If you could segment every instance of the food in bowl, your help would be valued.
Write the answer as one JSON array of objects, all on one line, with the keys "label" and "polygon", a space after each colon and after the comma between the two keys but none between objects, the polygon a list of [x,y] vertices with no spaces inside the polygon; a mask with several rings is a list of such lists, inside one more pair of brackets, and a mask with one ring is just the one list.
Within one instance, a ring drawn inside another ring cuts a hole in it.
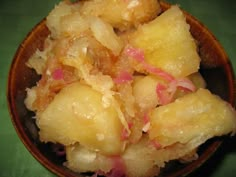
[{"label": "food in bowl", "polygon": [[198,53],[197,42],[192,36],[184,15],[178,6],[174,6],[162,13],[159,2],[157,1],[132,0],[128,1],[91,0],[72,3],[63,1],[57,5],[47,17],[46,22],[51,34],[46,38],[43,51],[38,50],[29,58],[27,65],[35,70],[42,77],[35,86],[27,89],[27,96],[24,102],[28,109],[35,112],[36,123],[39,129],[40,140],[45,143],[50,142],[63,145],[65,149],[66,159],[65,166],[76,172],[93,172],[95,176],[126,176],[130,177],[155,176],[170,160],[191,161],[196,159],[198,147],[212,137],[235,133],[236,127],[236,114],[232,106],[206,89],[207,85],[199,71],[201,59]]}]

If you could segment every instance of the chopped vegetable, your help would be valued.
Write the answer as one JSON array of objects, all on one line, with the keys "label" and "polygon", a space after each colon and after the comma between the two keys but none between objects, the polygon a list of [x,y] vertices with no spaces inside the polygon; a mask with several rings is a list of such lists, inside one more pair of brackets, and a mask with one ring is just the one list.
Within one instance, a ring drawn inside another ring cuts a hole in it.
[{"label": "chopped vegetable", "polygon": [[133,80],[133,78],[132,74],[129,73],[125,71],[121,72],[115,79],[114,77],[114,81],[116,84],[120,84],[128,82]]},{"label": "chopped vegetable", "polygon": [[53,71],[52,76],[54,80],[62,80],[64,77],[63,70],[61,69],[55,69],[57,70]]}]

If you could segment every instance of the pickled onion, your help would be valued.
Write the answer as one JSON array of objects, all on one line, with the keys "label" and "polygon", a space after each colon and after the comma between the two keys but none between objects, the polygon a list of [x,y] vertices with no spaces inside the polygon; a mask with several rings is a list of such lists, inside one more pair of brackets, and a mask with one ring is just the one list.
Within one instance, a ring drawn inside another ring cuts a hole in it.
[{"label": "pickled onion", "polygon": [[57,68],[59,69],[54,70],[52,74],[53,79],[56,80],[60,80],[64,79],[64,77],[63,70],[61,68]]},{"label": "pickled onion", "polygon": [[128,82],[133,80],[133,78],[132,74],[131,74],[126,71],[121,71],[123,72],[120,72],[118,76],[112,80],[117,84],[120,84]]},{"label": "pickled onion", "polygon": [[139,62],[143,62],[145,61],[144,52],[143,50],[129,46],[125,48],[125,54],[128,56],[133,58]]},{"label": "pickled onion", "polygon": [[165,105],[171,102],[174,94],[176,90],[175,89],[174,87],[171,91],[168,91],[168,87],[166,85],[162,84],[157,84],[156,89],[157,97],[158,95],[160,105]]},{"label": "pickled onion", "polygon": [[164,105],[169,103],[172,101],[175,91],[176,93],[177,88],[188,91],[195,91],[196,89],[194,85],[190,80],[186,78],[182,78],[178,79],[173,76],[167,72],[150,64],[145,61],[144,51],[142,49],[131,47],[133,46],[129,46],[125,48],[125,53],[127,56],[132,58],[141,64],[145,70],[151,74],[155,74],[154,75],[159,77],[168,82],[168,85],[161,84],[157,84],[156,88],[156,92],[159,99],[160,105]]},{"label": "pickled onion", "polygon": [[175,79],[172,75],[166,72],[159,68],[157,68],[149,64],[145,61],[144,51],[140,49],[129,46],[127,48],[126,46],[125,53],[126,55],[133,58],[134,59],[138,62],[142,64],[143,68],[148,72],[155,75],[160,77],[167,81],[169,81],[169,82]]},{"label": "pickled onion", "polygon": [[130,130],[133,125],[132,121],[131,123],[130,121],[128,124],[128,128],[130,129],[126,130],[128,129],[124,127],[121,133],[121,140],[123,141],[127,140],[130,134],[131,133],[127,130]]},{"label": "pickled onion", "polygon": [[182,78],[180,79],[176,79],[177,83],[176,86],[181,89],[185,90],[192,91],[192,92],[196,90],[196,88],[194,84],[193,85],[192,81],[186,78]]}]

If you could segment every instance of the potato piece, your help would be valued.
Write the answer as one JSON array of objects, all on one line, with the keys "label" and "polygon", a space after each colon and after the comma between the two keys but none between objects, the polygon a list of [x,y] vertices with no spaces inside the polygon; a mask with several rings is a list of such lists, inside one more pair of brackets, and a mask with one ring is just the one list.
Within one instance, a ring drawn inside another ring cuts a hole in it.
[{"label": "potato piece", "polygon": [[72,10],[73,6],[70,6],[72,5],[64,1],[62,2],[61,2],[56,6],[55,7],[50,13],[47,17],[46,20],[46,24],[49,29],[51,32],[51,36],[55,38],[60,34],[60,23],[61,17],[68,15],[72,13]]},{"label": "potato piece", "polygon": [[113,0],[91,0],[89,1],[85,1],[81,2],[80,10],[81,14],[86,15],[91,15],[96,16],[101,18],[112,25],[112,26],[121,30],[125,30],[126,29],[148,21],[156,17],[159,12],[161,11],[159,2],[156,0],[148,0],[150,1],[144,0],[115,1]]},{"label": "potato piece", "polygon": [[112,163],[112,159],[97,153],[98,152],[92,151],[82,146],[78,143],[66,147],[66,157],[67,161],[66,162],[66,166],[76,172],[95,172],[100,170],[104,172],[108,172],[112,169],[113,165]]},{"label": "potato piece", "polygon": [[[193,140],[185,144],[177,143],[170,146],[168,146],[164,148],[159,149],[152,154],[153,159],[155,160],[155,164],[159,166],[160,167],[165,167],[165,163],[169,162],[169,161],[178,159],[180,160],[186,155],[188,155],[194,151],[195,151],[198,146],[202,144],[205,140],[205,138],[201,138],[194,141],[195,140]],[[197,159],[197,154],[196,157]]]},{"label": "potato piece", "polygon": [[136,144],[132,144],[128,146],[124,153],[119,156],[106,156],[90,150],[78,144],[72,145],[66,148],[67,159],[66,166],[73,170],[77,172],[103,171],[105,173],[112,171],[110,170],[118,171],[125,174],[125,176],[130,177],[148,177],[156,175],[159,173],[159,168],[155,164],[155,160],[156,156],[152,156],[156,154],[156,149],[148,143],[148,138],[145,137],[140,141]]},{"label": "potato piece", "polygon": [[193,83],[196,87],[197,88],[206,88],[206,82],[202,76],[199,72],[195,72],[197,73],[194,73],[188,76],[188,77]]},{"label": "potato piece", "polygon": [[199,89],[197,92],[186,95],[165,106],[162,106],[154,109],[150,114],[150,124],[151,124],[149,132],[150,139],[155,140],[159,143],[164,147],[177,143],[186,143],[190,141],[196,141],[200,140],[202,143],[211,137],[224,135],[236,131],[236,113],[229,104],[219,98],[219,97],[212,94],[206,89]]},{"label": "potato piece", "polygon": [[154,156],[156,151],[156,149],[152,146],[148,140],[148,138],[144,137],[138,143],[129,145],[122,156],[122,158],[126,167],[126,169],[127,177],[149,177],[158,175],[159,171],[160,170],[158,166],[156,166],[155,161],[156,156]]},{"label": "potato piece", "polygon": [[200,58],[197,52],[197,48],[194,40],[189,31],[189,26],[186,22],[184,14],[181,11],[177,6],[173,6],[168,10],[166,11],[154,20],[140,27],[137,32],[130,36],[130,44],[134,47],[143,50],[145,59],[148,63],[169,73],[178,78],[184,77],[190,74],[198,71],[200,62]]},{"label": "potato piece", "polygon": [[[85,83],[89,85],[95,90],[103,94],[102,103],[104,106],[108,106],[112,105],[118,114],[118,116],[126,130],[129,135],[130,131],[126,120],[124,115],[121,110],[120,105],[117,101],[113,96],[114,92],[111,90],[114,85],[112,78],[108,75],[104,75],[103,73],[99,72],[92,74],[94,71],[93,72],[93,67],[94,67],[91,62],[92,61],[91,56],[96,56],[96,54],[94,55],[88,55],[87,48],[90,42],[92,42],[88,39],[84,38],[79,38],[78,40],[74,40],[74,45],[71,45],[68,51],[67,52],[67,56],[63,58],[60,59],[61,61],[64,65],[71,66],[77,69],[78,71],[79,76]],[[89,46],[92,47],[91,51],[94,51],[95,48],[92,48],[95,46]],[[98,47],[97,49],[95,51],[98,51]]]},{"label": "potato piece", "polygon": [[40,134],[40,140],[44,142],[51,142],[60,143],[65,145],[69,145],[78,142],[82,145],[89,148],[100,152],[105,154],[114,155],[121,153],[125,144],[120,140],[121,134],[123,127],[119,119],[116,111],[114,107],[110,105],[111,106],[103,107],[103,95],[97,91],[86,85],[77,82],[70,85],[66,87],[57,94],[54,99],[45,110],[39,115],[37,120],[37,124],[40,129],[39,136]]},{"label": "potato piece", "polygon": [[139,78],[134,81],[133,88],[133,93],[137,104],[140,108],[142,110],[149,110],[155,108],[158,104],[158,98],[156,93],[156,89],[157,83],[158,83],[162,82],[157,78],[149,75],[142,78]]}]

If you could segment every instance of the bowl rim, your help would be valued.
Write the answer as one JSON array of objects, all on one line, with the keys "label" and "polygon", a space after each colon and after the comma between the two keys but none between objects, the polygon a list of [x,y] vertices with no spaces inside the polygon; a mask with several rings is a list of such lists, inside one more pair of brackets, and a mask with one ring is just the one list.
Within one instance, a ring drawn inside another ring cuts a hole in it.
[{"label": "bowl rim", "polygon": [[19,58],[20,54],[24,51],[24,47],[27,43],[28,39],[33,37],[39,30],[40,32],[41,26],[46,27],[46,18],[44,18],[39,22],[38,22],[24,38],[23,40],[18,47],[15,53],[9,69],[8,75],[7,86],[7,93],[8,111],[10,114],[10,118],[17,135],[26,148],[35,159],[48,170],[55,174],[59,176],[64,176],[73,177],[73,174],[72,176],[67,174],[64,170],[54,164],[45,157],[34,145],[31,141],[30,139],[25,132],[24,128],[21,126],[17,126],[21,123],[20,122],[19,118],[15,110],[16,108],[15,104],[13,104],[14,100],[14,96],[11,92],[12,84],[14,79],[12,77],[18,62],[19,62]]},{"label": "bowl rim", "polygon": [[[23,40],[18,47],[16,51],[10,66],[8,74],[7,87],[7,91],[6,96],[7,94],[8,111],[10,114],[11,121],[18,136],[26,148],[34,158],[50,171],[59,176],[76,177],[71,173],[75,172],[69,172],[58,166],[53,163],[42,154],[31,141],[25,132],[24,128],[17,125],[20,124],[19,118],[15,110],[14,100],[14,96],[11,92],[11,88],[12,86],[13,80],[12,76],[19,60],[19,55],[24,49],[24,45],[27,44],[27,40],[33,36],[39,31],[42,26],[46,27],[46,18],[43,18],[39,23],[35,25],[29,33],[25,36]],[[228,102],[235,108],[236,96],[236,88],[235,77],[232,65],[223,47],[216,38],[205,25],[204,25],[196,18],[181,8],[182,11],[186,17],[188,24],[190,20],[194,25],[199,26],[204,30],[208,37],[210,37],[217,47],[219,51],[221,51],[222,56],[227,64],[227,67],[224,69],[227,69],[228,77],[231,90]],[[169,177],[177,177],[183,175],[185,176],[191,173],[197,169],[206,161],[210,158],[221,145],[223,141],[221,139],[213,142],[207,150],[202,153],[206,155],[199,156],[198,160],[192,162],[188,164],[183,168],[179,170],[172,175],[169,175]],[[167,2],[161,0],[160,3],[162,10],[166,10],[173,5]]]}]

